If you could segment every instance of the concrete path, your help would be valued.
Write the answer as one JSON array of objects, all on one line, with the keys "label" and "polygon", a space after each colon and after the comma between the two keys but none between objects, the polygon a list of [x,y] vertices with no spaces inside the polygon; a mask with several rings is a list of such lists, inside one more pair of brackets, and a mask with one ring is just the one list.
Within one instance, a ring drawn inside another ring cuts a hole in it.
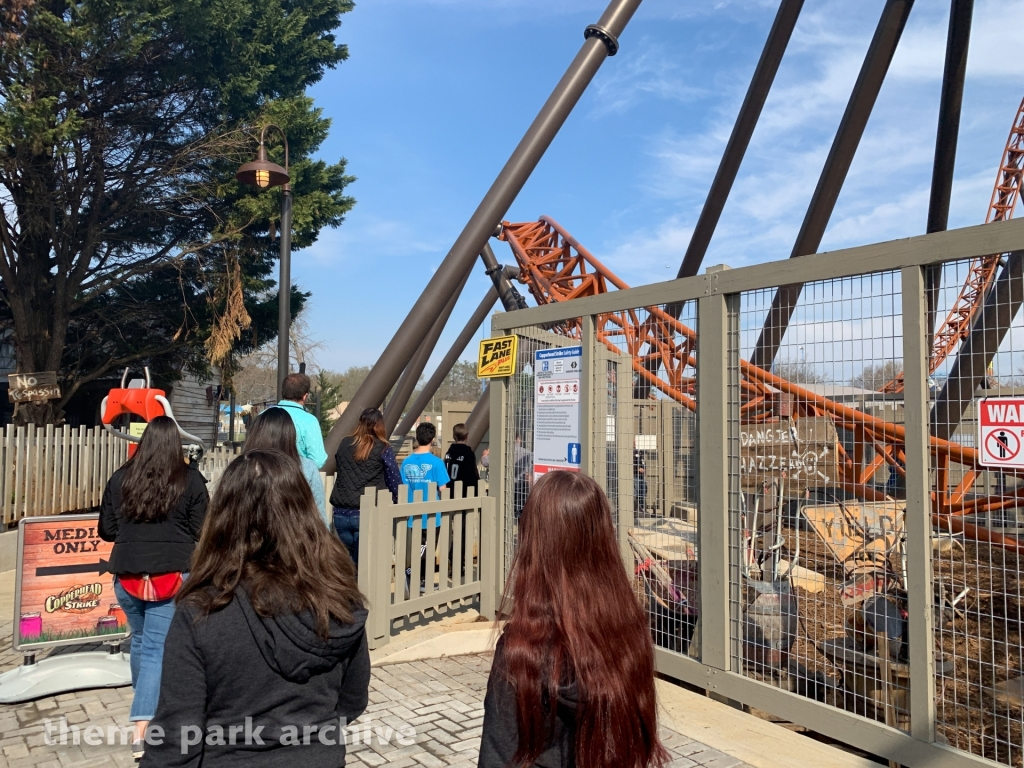
[{"label": "concrete path", "polygon": [[[368,710],[349,730],[348,766],[414,766],[466,768],[476,765],[483,714],[482,706],[491,660],[492,625],[464,623],[474,616],[453,617],[444,627],[437,624],[403,634],[372,655],[373,671]],[[805,765],[817,768],[866,768],[877,765],[818,743],[668,683],[658,682],[662,739],[672,755],[672,768],[792,768]],[[101,726],[105,740],[126,724],[133,691],[129,687],[70,693],[23,704],[0,707],[0,768],[102,768],[134,765],[128,746],[118,743],[97,745],[60,743],[59,724],[64,717],[68,726]],[[0,573],[0,673],[20,663],[22,657],[11,650],[13,573]],[[45,722],[50,721],[57,744],[46,744]]]}]

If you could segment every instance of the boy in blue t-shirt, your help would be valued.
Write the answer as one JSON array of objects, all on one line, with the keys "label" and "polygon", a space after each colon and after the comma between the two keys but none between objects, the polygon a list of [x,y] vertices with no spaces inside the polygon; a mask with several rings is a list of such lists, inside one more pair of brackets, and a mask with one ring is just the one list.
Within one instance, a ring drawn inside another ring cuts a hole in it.
[{"label": "boy in blue t-shirt", "polygon": [[[403,462],[401,468],[402,483],[409,486],[408,501],[427,500],[428,483],[436,483],[438,492],[445,488],[450,479],[443,461],[430,452],[433,441],[436,435],[436,429],[433,424],[426,422],[418,426],[415,433],[417,447]],[[440,526],[441,517],[437,512],[435,525]],[[427,517],[423,515],[423,531],[427,526]],[[412,528],[412,516],[407,524]]]},{"label": "boy in blue t-shirt", "polygon": [[[435,456],[430,451],[436,432],[435,425],[425,422],[418,426],[415,433],[417,447],[403,462],[401,468],[402,483],[409,486],[408,499],[410,503],[421,500],[428,501],[429,482],[436,483],[440,498],[440,491],[445,488],[450,479],[443,461]],[[423,515],[420,546],[421,577],[420,592],[424,591],[428,570],[426,561],[427,543],[427,515]],[[435,518],[434,545],[440,536],[441,516],[439,511]],[[409,581],[411,565],[406,568],[406,590],[408,599]],[[410,536],[409,542],[410,550],[406,557],[411,557],[411,550],[414,545]],[[408,528],[413,528],[413,515],[408,520]]]}]

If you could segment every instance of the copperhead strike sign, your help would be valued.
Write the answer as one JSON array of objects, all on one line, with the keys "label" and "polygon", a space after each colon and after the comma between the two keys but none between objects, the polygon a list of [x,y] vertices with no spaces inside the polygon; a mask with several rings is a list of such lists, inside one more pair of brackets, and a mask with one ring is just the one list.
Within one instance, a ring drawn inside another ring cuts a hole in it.
[{"label": "copperhead strike sign", "polygon": [[113,545],[98,538],[98,514],[81,514],[21,519],[19,527],[17,573],[16,571],[14,649],[25,652],[52,646],[121,639],[129,635],[126,617],[113,592],[113,575],[106,570]]}]

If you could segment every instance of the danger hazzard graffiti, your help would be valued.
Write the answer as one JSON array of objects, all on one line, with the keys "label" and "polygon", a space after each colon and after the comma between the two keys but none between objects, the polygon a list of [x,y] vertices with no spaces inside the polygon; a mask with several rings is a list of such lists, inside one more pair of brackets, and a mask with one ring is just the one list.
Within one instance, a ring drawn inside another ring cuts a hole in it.
[{"label": "danger hazzard graffiti", "polygon": [[98,514],[27,518],[22,520],[19,527],[14,644],[15,650],[32,650],[49,646],[122,638],[128,634],[126,617],[113,592],[113,577],[107,567],[113,544],[101,540],[97,532]]},{"label": "danger hazzard graffiti", "polygon": [[486,339],[480,342],[477,373],[478,378],[492,378],[510,376],[514,374],[515,368],[518,336],[509,336]]}]

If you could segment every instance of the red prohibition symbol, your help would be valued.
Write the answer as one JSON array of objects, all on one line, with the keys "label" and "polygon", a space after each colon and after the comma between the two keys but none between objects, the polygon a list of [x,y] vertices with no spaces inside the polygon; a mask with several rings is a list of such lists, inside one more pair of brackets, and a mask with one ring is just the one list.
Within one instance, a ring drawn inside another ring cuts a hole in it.
[{"label": "red prohibition symbol", "polygon": [[997,431],[991,432],[986,436],[986,451],[993,460],[1000,461],[1011,461],[1017,456],[1020,451],[1020,440],[1012,431],[1002,429]]}]

